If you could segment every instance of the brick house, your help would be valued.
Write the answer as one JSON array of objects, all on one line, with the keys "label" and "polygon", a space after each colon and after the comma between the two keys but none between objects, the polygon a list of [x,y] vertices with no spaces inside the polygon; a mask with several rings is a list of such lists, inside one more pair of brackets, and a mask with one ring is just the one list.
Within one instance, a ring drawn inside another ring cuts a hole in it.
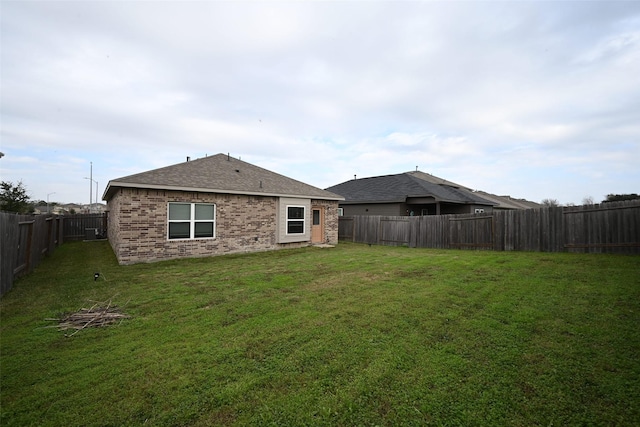
[{"label": "brick house", "polygon": [[108,204],[108,237],[120,265],[180,258],[198,257],[291,248],[323,243],[338,244],[338,204],[343,197],[222,154],[207,157],[112,180],[107,185],[103,198]]}]

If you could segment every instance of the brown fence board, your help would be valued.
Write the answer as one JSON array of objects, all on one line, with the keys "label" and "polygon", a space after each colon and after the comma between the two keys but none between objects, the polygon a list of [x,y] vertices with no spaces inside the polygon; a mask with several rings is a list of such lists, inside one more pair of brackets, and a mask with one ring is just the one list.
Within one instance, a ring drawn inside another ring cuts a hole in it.
[{"label": "brown fence board", "polygon": [[613,204],[607,204],[567,208],[564,212],[565,236],[564,247],[571,252],[613,253],[639,253],[640,241],[640,217],[637,204],[630,202],[620,202]]},{"label": "brown fence board", "polygon": [[339,239],[342,240],[354,241],[354,222],[352,217],[340,217],[338,225],[338,231]]},{"label": "brown fence board", "polygon": [[339,239],[363,243],[390,245],[406,244],[411,247],[442,248],[490,249],[500,251],[518,251],[616,253],[640,254],[640,200],[574,207],[555,207],[474,214],[430,216],[363,216],[341,217],[339,223]]},{"label": "brown fence board", "polygon": [[410,224],[409,220],[395,217],[382,217],[380,220],[380,243],[388,245],[400,246],[409,244],[409,238]]},{"label": "brown fence board", "polygon": [[18,246],[19,232],[19,226],[18,228],[19,219],[17,215],[13,215],[0,213],[0,296],[11,288],[13,282],[14,270],[17,260],[18,254],[16,250]]},{"label": "brown fence board", "polygon": [[87,229],[97,229],[99,234],[106,235],[107,224],[106,223],[107,218],[106,214],[81,214],[77,215],[66,215],[63,217],[64,237],[63,237],[65,241],[81,240],[85,240]]}]

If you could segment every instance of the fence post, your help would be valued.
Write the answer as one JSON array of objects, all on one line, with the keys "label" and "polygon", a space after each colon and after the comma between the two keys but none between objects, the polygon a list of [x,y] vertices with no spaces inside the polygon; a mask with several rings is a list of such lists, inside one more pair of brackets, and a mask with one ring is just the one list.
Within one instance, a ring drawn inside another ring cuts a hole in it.
[{"label": "fence post", "polygon": [[18,222],[18,227],[23,226],[28,226],[27,235],[24,243],[26,244],[25,253],[25,258],[23,266],[13,266],[13,273],[14,275],[23,270],[24,270],[28,273],[32,264],[33,231],[35,220],[29,221],[22,221]]},{"label": "fence post", "polygon": [[356,230],[356,227],[358,223],[358,217],[356,216],[351,216],[352,220],[351,219],[352,229],[352,233],[353,237],[352,238],[352,242],[357,242],[357,239],[359,235]]}]

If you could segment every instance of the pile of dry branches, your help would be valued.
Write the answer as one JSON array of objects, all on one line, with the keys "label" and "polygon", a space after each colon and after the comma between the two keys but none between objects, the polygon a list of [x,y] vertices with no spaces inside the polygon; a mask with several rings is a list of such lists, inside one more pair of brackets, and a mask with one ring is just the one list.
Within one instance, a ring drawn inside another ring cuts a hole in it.
[{"label": "pile of dry branches", "polygon": [[83,329],[90,327],[99,327],[108,326],[130,317],[122,312],[118,306],[112,305],[110,299],[108,302],[96,303],[90,308],[82,308],[78,311],[73,313],[63,315],[59,318],[50,318],[45,320],[50,321],[54,321],[59,322],[57,326],[50,327],[57,327],[61,330],[77,329],[74,333],[65,336],[71,336]]}]

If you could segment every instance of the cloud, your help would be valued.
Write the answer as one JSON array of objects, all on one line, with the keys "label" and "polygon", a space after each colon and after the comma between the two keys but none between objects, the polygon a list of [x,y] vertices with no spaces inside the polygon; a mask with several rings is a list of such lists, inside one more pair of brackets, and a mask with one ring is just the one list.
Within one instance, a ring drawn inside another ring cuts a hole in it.
[{"label": "cloud", "polygon": [[629,64],[640,60],[640,31],[631,31],[606,37],[595,45],[584,52],[576,58],[576,63],[586,65],[596,63],[605,59],[613,59],[620,64]]},{"label": "cloud", "polygon": [[[83,178],[92,161],[99,182],[197,157],[224,152],[317,186],[327,187],[357,176],[399,173],[416,167],[473,188],[538,200],[549,197],[578,203],[587,193],[636,192],[640,178],[632,161],[640,145],[640,38],[640,4],[633,2],[394,2],[249,2],[6,2],[1,18],[2,41],[2,123],[3,179],[23,178],[40,198],[53,185],[85,192]],[[18,169],[20,156],[39,159],[38,170]],[[58,197],[72,199],[78,195],[60,191]]]}]

